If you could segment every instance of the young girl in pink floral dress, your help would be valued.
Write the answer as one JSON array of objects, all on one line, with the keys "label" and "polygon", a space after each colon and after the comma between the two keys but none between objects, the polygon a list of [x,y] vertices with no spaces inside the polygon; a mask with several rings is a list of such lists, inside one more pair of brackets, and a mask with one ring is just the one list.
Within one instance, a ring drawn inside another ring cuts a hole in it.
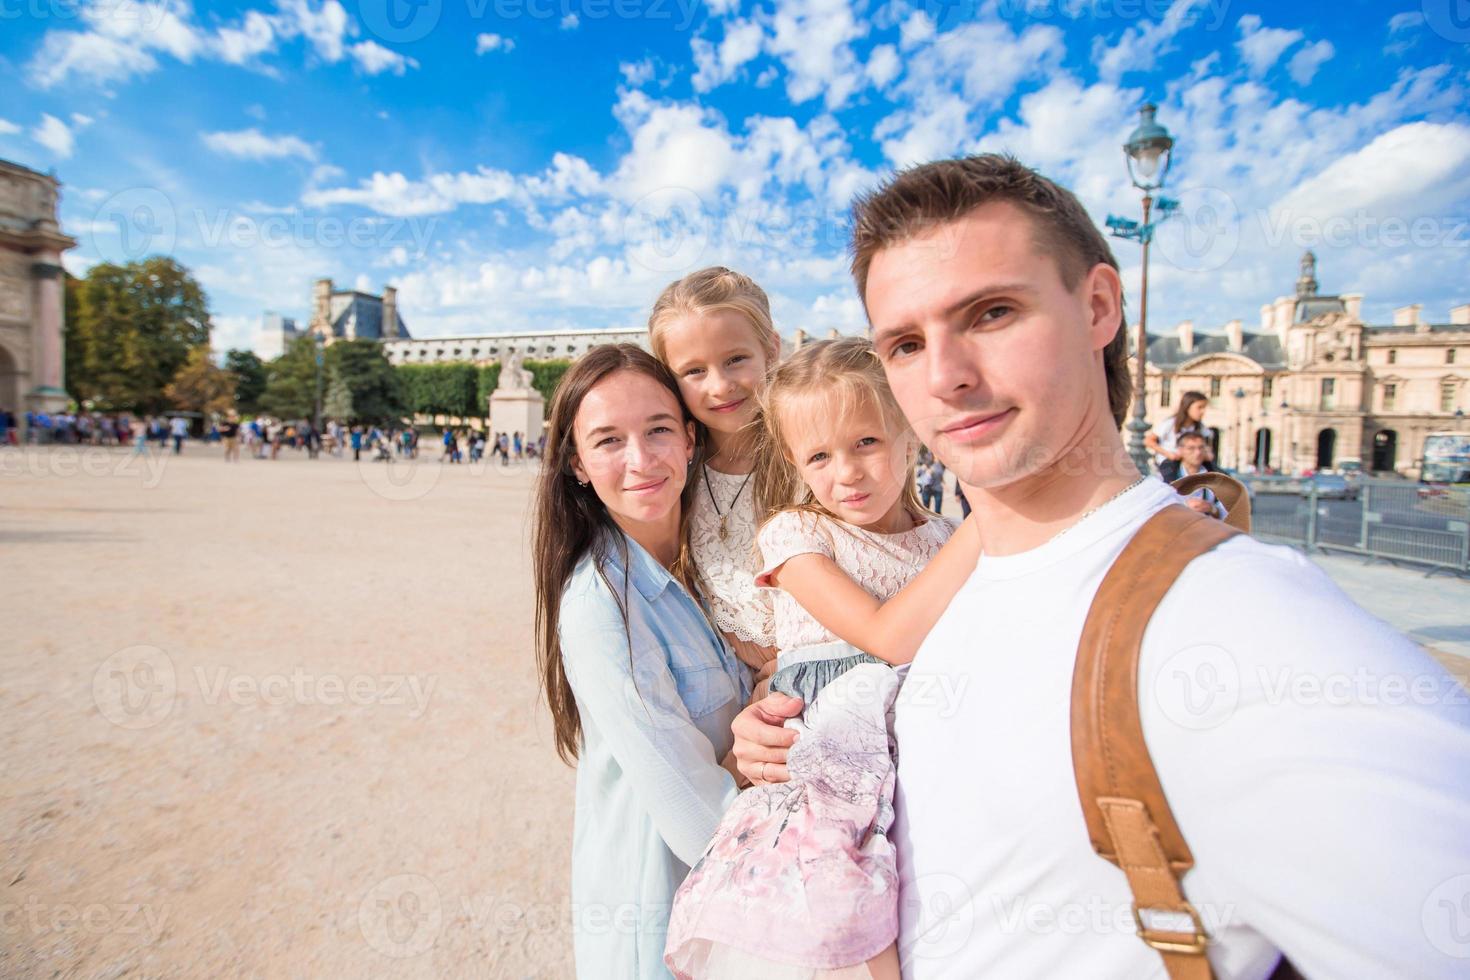
[{"label": "young girl in pink floral dress", "polygon": [[805,346],[775,371],[763,393],[764,443],[758,454],[772,501],[802,501],[776,509],[757,534],[762,566],[756,582],[774,592],[775,637],[779,655],[770,688],[804,699],[805,710],[788,724],[801,733],[788,758],[789,782],[756,786],[739,796],[675,897],[664,961],[680,978],[760,978],[764,980],[897,978],[897,883],[894,850],[886,836],[893,819],[894,770],[889,716],[902,679],[892,666],[906,663],[979,558],[979,537],[967,525],[949,541],[955,526],[919,506],[912,477],[916,446],[867,340],[848,338]]}]

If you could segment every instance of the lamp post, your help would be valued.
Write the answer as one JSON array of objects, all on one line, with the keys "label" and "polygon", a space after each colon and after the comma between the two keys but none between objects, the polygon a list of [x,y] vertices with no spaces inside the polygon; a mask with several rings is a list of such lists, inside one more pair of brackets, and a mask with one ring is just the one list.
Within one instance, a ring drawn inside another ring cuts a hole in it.
[{"label": "lamp post", "polygon": [[319,333],[316,337],[315,357],[316,373],[316,391],[313,427],[319,438],[322,424],[323,393],[324,339]]},{"label": "lamp post", "polygon": [[1243,462],[1245,455],[1246,426],[1244,419],[1244,399],[1247,394],[1243,387],[1238,387],[1231,393],[1236,402],[1235,421],[1237,431],[1236,446],[1235,469],[1243,469]]},{"label": "lamp post", "polygon": [[1155,121],[1156,104],[1147,103],[1140,108],[1140,121],[1123,148],[1132,185],[1143,191],[1141,223],[1111,215],[1105,221],[1113,237],[1141,242],[1142,250],[1140,312],[1137,336],[1135,397],[1133,416],[1128,425],[1130,456],[1141,473],[1149,473],[1149,455],[1143,440],[1149,427],[1145,417],[1147,340],[1146,325],[1149,248],[1156,225],[1177,211],[1178,202],[1159,196],[1158,201],[1158,219],[1151,221],[1154,200],[1153,193],[1162,187],[1170,166],[1174,141],[1166,129]]}]

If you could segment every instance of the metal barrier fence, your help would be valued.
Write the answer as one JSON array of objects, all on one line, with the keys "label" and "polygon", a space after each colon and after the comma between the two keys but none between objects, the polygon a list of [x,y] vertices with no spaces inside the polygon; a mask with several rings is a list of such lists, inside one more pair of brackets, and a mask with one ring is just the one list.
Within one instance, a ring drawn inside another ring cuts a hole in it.
[{"label": "metal barrier fence", "polygon": [[1311,478],[1246,477],[1253,499],[1253,523],[1255,535],[1311,549],[1321,548],[1401,561],[1470,574],[1470,489],[1432,487],[1407,481],[1374,479],[1317,481]]}]

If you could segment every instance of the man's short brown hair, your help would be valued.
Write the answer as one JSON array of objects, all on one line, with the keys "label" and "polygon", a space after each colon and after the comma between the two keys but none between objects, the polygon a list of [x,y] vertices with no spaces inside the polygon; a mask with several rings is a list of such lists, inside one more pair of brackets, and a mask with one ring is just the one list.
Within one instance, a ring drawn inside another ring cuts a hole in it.
[{"label": "man's short brown hair", "polygon": [[[986,154],[928,163],[899,172],[876,190],[859,198],[853,206],[852,272],[865,307],[868,270],[876,253],[904,242],[936,226],[960,219],[990,201],[1008,201],[1032,216],[1038,247],[1054,255],[1063,283],[1071,290],[1099,262],[1119,268],[1108,244],[1074,194],[1007,155]],[[1126,316],[1120,312],[1119,328],[1104,351],[1109,409],[1120,426],[1127,414],[1133,387],[1127,366],[1128,348]]]}]

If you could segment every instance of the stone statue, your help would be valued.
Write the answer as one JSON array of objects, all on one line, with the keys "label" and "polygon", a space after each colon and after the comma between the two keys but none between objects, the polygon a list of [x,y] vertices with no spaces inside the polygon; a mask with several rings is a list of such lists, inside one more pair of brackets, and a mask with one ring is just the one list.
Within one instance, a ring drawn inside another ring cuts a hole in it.
[{"label": "stone statue", "polygon": [[502,364],[496,391],[515,391],[522,392],[531,390],[533,386],[533,378],[531,372],[523,367],[524,357],[518,352],[511,352]]}]

